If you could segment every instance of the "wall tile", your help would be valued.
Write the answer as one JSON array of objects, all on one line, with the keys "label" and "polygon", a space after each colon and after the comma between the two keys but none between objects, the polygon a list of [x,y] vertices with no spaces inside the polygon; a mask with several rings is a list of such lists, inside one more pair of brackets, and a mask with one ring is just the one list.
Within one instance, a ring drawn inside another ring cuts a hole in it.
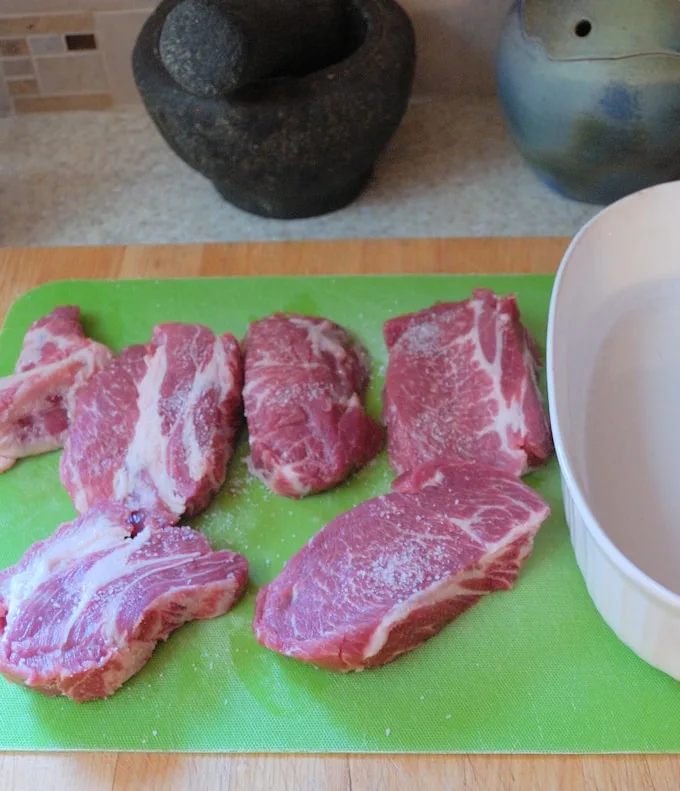
[{"label": "wall tile", "polygon": [[102,10],[100,11],[139,9],[152,9],[158,4],[158,0],[0,0],[0,14],[29,14],[54,11],[56,9],[65,11],[84,10]]},{"label": "wall tile", "polygon": [[29,36],[27,39],[29,49],[33,55],[37,56],[57,54],[65,52],[66,48],[63,35],[54,34],[42,36]]},{"label": "wall tile", "polygon": [[0,39],[0,56],[5,57],[27,56],[29,53],[28,47],[25,39],[11,38],[6,39]]},{"label": "wall tile", "polygon": [[33,97],[18,97],[13,101],[16,113],[57,112],[80,110],[103,110],[109,108],[112,104],[112,100],[109,94],[82,94],[73,96]]},{"label": "wall tile", "polygon": [[84,51],[97,49],[97,42],[94,33],[80,33],[78,34],[66,34],[65,37],[66,48],[70,51]]},{"label": "wall tile", "polygon": [[9,115],[12,111],[12,101],[6,86],[3,71],[3,64],[0,60],[0,117]]},{"label": "wall tile", "polygon": [[34,73],[31,59],[27,57],[21,58],[8,58],[3,60],[2,64],[2,68],[6,77],[20,77],[33,76]]},{"label": "wall tile", "polygon": [[42,94],[47,96],[51,95],[81,93],[97,93],[109,91],[109,85],[103,59],[100,53],[96,52],[58,56],[35,58],[34,63]]},{"label": "wall tile", "polygon": [[37,95],[38,91],[38,85],[35,78],[21,78],[17,79],[7,80],[7,88],[11,96]]},{"label": "wall tile", "polygon": [[54,33],[70,33],[91,31],[93,26],[92,14],[87,12],[45,14],[26,16],[14,16],[0,17],[0,36],[11,36],[38,35]]},{"label": "wall tile", "polygon": [[148,11],[132,11],[128,12],[95,13],[95,29],[99,48],[104,54],[110,79],[112,93],[116,102],[124,104],[135,103],[140,101],[133,77],[131,63],[132,50],[139,32],[149,13]]}]

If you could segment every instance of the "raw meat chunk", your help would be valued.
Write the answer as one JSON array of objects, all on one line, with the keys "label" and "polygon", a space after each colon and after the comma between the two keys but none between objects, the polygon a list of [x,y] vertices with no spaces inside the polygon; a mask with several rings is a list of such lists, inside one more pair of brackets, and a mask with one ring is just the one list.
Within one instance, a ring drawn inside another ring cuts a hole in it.
[{"label": "raw meat chunk", "polygon": [[187,527],[162,527],[148,518],[141,532],[135,533],[134,520],[125,506],[105,502],[69,524],[62,524],[51,537],[30,547],[17,565],[0,572],[0,672],[9,680],[51,695],[63,694],[79,702],[110,696],[148,661],[157,643],[188,621],[215,617],[226,613],[244,592],[249,571],[245,557],[230,551],[213,552],[203,535]]},{"label": "raw meat chunk", "polygon": [[377,455],[382,444],[382,429],[365,411],[362,401],[369,383],[369,363],[365,350],[351,339],[343,328],[325,318],[277,314],[251,324],[246,339],[244,402],[250,440],[249,469],[275,493],[295,498],[326,490],[338,484]]},{"label": "raw meat chunk", "polygon": [[78,394],[75,419],[67,438],[61,464],[61,479],[80,514],[102,500],[120,501],[133,510],[164,513],[169,522],[177,522],[182,515],[191,516],[205,508],[224,482],[242,418],[242,358],[237,340],[229,333],[217,338],[210,329],[197,325],[173,323],[156,326],[150,345],[126,348],[118,360],[91,380]]},{"label": "raw meat chunk", "polygon": [[138,388],[147,370],[146,357],[149,350],[144,344],[125,348],[118,357],[81,389],[77,399],[77,414],[66,440],[60,467],[61,480],[71,496],[77,511],[83,513],[96,503],[113,498],[115,478],[124,461],[139,418]]},{"label": "raw meat chunk", "polygon": [[17,459],[58,449],[62,446],[72,415],[76,392],[89,378],[111,360],[112,354],[106,347],[85,337],[79,318],[79,308],[75,306],[56,307],[50,314],[33,323],[26,334],[14,374],[0,379],[0,473],[10,469]]},{"label": "raw meat chunk", "polygon": [[478,464],[461,462],[432,462],[396,480],[392,493],[370,500],[335,518],[289,561],[279,576],[258,592],[254,625],[255,638],[263,645],[282,654],[334,670],[349,671],[385,664],[430,638],[485,594],[511,587],[533,546],[534,535],[550,512],[546,502],[514,475]]},{"label": "raw meat chunk", "polygon": [[479,462],[521,475],[547,461],[553,450],[549,422],[537,382],[540,355],[537,346],[521,322],[514,296],[499,297],[489,290],[476,289],[471,299],[457,303],[441,303],[421,312],[395,318],[384,323],[384,335],[389,354],[384,393],[384,419],[387,426],[389,459],[395,471],[400,474],[426,462],[445,457]]}]

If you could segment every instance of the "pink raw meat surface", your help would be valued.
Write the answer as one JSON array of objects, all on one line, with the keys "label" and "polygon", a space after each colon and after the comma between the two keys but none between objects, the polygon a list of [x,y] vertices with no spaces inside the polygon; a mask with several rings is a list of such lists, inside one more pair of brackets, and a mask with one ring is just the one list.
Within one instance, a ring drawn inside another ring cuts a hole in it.
[{"label": "pink raw meat surface", "polygon": [[384,323],[384,335],[389,354],[384,393],[384,420],[387,426],[389,459],[396,472],[401,473],[438,458],[446,457],[479,462],[522,475],[547,461],[553,451],[549,422],[537,381],[540,358],[538,348],[521,322],[514,296],[499,297],[489,290],[477,289],[469,300],[457,303],[441,303],[421,312],[395,318]]},{"label": "pink raw meat surface", "polygon": [[376,456],[382,444],[382,429],[365,411],[363,399],[369,383],[370,369],[367,353],[338,325],[324,318],[277,314],[251,324],[246,339],[244,402],[250,441],[249,469],[275,493],[295,498],[326,490],[341,482]]},{"label": "pink raw meat surface", "polygon": [[227,467],[242,420],[242,358],[237,340],[229,334],[218,337],[205,326],[175,323],[156,326],[150,345],[126,348],[118,360],[91,380],[78,394],[75,419],[67,438],[59,472],[79,514],[103,500],[123,502],[132,510],[164,513],[168,521],[177,522],[182,515],[191,516],[204,509],[225,481]]},{"label": "pink raw meat surface", "polygon": [[149,519],[137,534],[129,511],[122,505],[105,502],[69,524],[62,524],[51,537],[30,547],[17,565],[0,572],[0,672],[9,680],[49,695],[65,695],[80,702],[109,696],[147,663],[157,643],[166,640],[174,630],[190,620],[218,617],[228,611],[246,589],[249,565],[244,557],[230,551],[213,552],[204,536],[188,527],[163,527]]},{"label": "pink raw meat surface", "polygon": [[465,462],[431,462],[395,481],[393,492],[361,504],[334,519],[291,559],[277,578],[258,592],[254,629],[259,643],[284,655],[338,671],[358,670],[385,664],[433,636],[486,594],[511,587],[532,549],[535,534],[550,512],[544,500],[515,476],[491,467]]},{"label": "pink raw meat surface", "polygon": [[55,450],[62,447],[73,411],[77,390],[112,359],[112,355],[108,348],[86,337],[80,322],[78,306],[56,307],[50,314],[34,322],[26,333],[14,373],[0,380],[0,473],[10,469],[19,458]]}]

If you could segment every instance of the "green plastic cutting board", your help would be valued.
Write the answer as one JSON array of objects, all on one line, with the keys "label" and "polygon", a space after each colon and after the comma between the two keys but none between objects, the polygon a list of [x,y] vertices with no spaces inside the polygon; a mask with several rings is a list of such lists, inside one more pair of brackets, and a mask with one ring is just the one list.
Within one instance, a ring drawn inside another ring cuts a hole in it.
[{"label": "green plastic cutting board", "polygon": [[[513,591],[491,595],[422,647],[383,668],[349,675],[332,674],[282,657],[257,646],[250,629],[256,587],[273,578],[288,558],[333,516],[361,501],[388,490],[392,476],[384,457],[339,489],[298,502],[276,497],[245,473],[245,439],[230,469],[226,486],[206,514],[192,522],[219,548],[230,547],[244,553],[250,561],[252,585],[247,596],[226,617],[185,626],[159,647],[148,665],[109,700],[78,705],[64,698],[52,699],[0,680],[0,748],[211,751],[431,752],[539,752],[680,751],[680,685],[644,664],[615,638],[593,608],[575,562],[562,512],[558,470],[555,462],[529,480],[551,503],[554,512],[538,535],[534,551]],[[381,337],[381,323],[390,316],[427,306],[437,300],[465,298],[475,285],[517,294],[526,323],[539,339],[544,339],[552,278],[541,276],[460,277],[452,276],[60,282],[48,284],[24,296],[12,307],[0,340],[0,374],[11,372],[27,324],[59,304],[80,304],[89,334],[117,349],[148,340],[153,324],[170,320],[207,323],[217,332],[229,330],[241,338],[250,320],[281,309],[325,315],[349,327],[366,343],[375,364],[369,407],[378,416],[386,356]],[[58,479],[58,453],[23,461],[0,479],[0,568],[16,562],[31,542],[48,536],[60,522],[73,517],[71,504]]]}]

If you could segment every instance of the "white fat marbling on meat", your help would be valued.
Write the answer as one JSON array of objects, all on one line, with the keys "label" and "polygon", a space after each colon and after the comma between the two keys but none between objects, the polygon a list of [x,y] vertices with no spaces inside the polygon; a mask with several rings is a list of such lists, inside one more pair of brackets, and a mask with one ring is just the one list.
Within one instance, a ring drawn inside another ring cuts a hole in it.
[{"label": "white fat marbling on meat", "polygon": [[[133,492],[140,507],[152,507],[158,497],[175,513],[181,513],[185,508],[184,498],[176,491],[176,483],[168,469],[169,445],[175,426],[163,429],[163,417],[160,410],[162,385],[169,373],[168,366],[167,348],[161,344],[148,362],[146,373],[139,387],[138,406],[140,418],[136,424],[134,437],[128,448],[124,466],[117,472],[114,482],[114,496],[121,501]],[[220,384],[219,403],[235,385],[222,343],[216,338],[209,362],[194,373],[190,389],[186,394],[181,394],[182,408],[178,411],[189,474],[194,481],[200,481],[209,469],[210,459],[200,445],[196,435],[195,408],[205,393]]]},{"label": "white fat marbling on meat", "polygon": [[[128,448],[124,465],[117,471],[114,480],[114,498],[121,502],[134,493],[138,507],[152,508],[155,504],[158,495],[173,512],[181,513],[184,505],[182,498],[176,492],[174,480],[169,474],[165,461],[169,436],[162,429],[162,418],[158,406],[161,396],[160,388],[167,372],[167,353],[165,347],[159,347],[148,362],[146,373],[139,387],[138,406],[140,417],[136,424],[133,438]],[[147,475],[153,485],[149,487]]]},{"label": "white fat marbling on meat", "polygon": [[9,581],[6,596],[8,603],[25,601],[30,598],[31,593],[56,574],[73,563],[73,559],[113,548],[129,533],[118,523],[110,520],[100,513],[95,520],[90,520],[83,530],[68,530],[61,540],[44,542],[44,551],[36,553],[35,559],[23,572],[13,575]]},{"label": "white fat marbling on meat", "polygon": [[187,462],[190,476],[196,481],[200,480],[210,468],[209,460],[199,443],[196,434],[196,424],[193,418],[196,406],[205,393],[219,385],[218,403],[221,403],[228,393],[235,388],[235,383],[229,367],[226,353],[220,340],[216,339],[213,345],[213,352],[209,361],[202,369],[197,371],[193,379],[190,392],[186,395],[187,412],[192,418],[183,420],[182,433],[184,445],[187,450]]},{"label": "white fat marbling on meat", "polygon": [[[455,598],[473,595],[478,592],[488,596],[489,590],[476,591],[469,584],[486,580],[489,574],[489,570],[498,559],[498,555],[506,551],[509,545],[526,534],[526,526],[520,523],[497,543],[486,543],[483,560],[480,564],[461,573],[456,577],[448,577],[433,584],[424,590],[415,592],[413,596],[396,606],[381,622],[372,635],[366,647],[364,655],[366,660],[378,654],[386,644],[392,629],[407,620],[412,613],[424,607],[432,606]],[[531,549],[531,544],[527,543],[514,566],[520,568]],[[469,530],[469,526],[464,527],[461,520],[454,520],[457,526],[474,536],[474,532]]]},{"label": "white fat marbling on meat", "polygon": [[47,433],[33,437],[30,447],[19,441],[15,432],[11,430],[3,431],[1,426],[11,426],[22,419],[29,418],[44,408],[46,393],[62,397],[68,414],[72,416],[76,390],[110,360],[110,352],[98,344],[92,344],[79,349],[65,359],[8,377],[0,381],[0,398],[3,390],[12,392],[11,405],[0,415],[0,454],[13,459],[18,459],[28,455],[36,455],[60,448],[63,440],[61,435],[57,437]]}]

